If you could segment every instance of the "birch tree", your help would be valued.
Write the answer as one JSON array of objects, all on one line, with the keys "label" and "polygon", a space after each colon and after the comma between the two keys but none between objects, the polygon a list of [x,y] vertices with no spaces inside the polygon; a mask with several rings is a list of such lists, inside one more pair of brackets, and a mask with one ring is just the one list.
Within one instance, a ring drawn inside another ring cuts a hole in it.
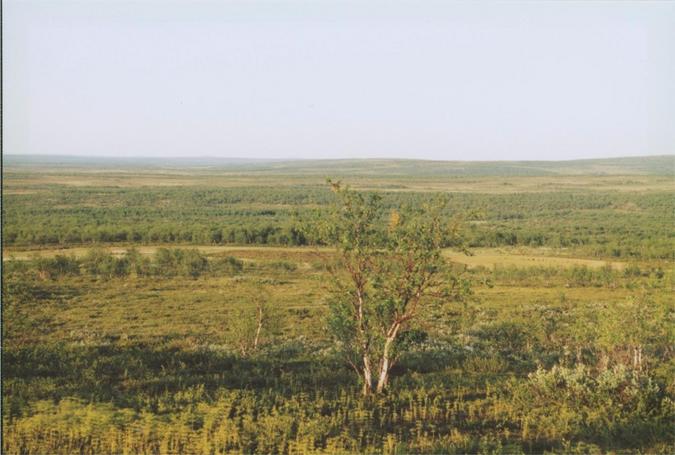
[{"label": "birch tree", "polygon": [[332,269],[334,280],[330,295],[329,328],[347,361],[359,376],[362,382],[364,395],[383,392],[387,387],[391,371],[409,344],[411,330],[424,309],[449,299],[455,282],[442,256],[442,247],[459,241],[458,230],[446,222],[443,214],[444,202],[439,200],[433,203],[398,208],[387,212],[377,194],[365,194],[352,191],[338,183],[330,182],[338,201],[326,229],[328,239],[337,247],[338,259]]},{"label": "birch tree", "polygon": [[231,342],[237,349],[243,357],[247,356],[258,351],[262,344],[263,337],[272,335],[276,331],[278,323],[278,318],[270,303],[270,294],[266,291],[260,291],[252,297],[254,308],[249,307],[240,309],[234,313],[230,320],[230,330],[229,335]]}]

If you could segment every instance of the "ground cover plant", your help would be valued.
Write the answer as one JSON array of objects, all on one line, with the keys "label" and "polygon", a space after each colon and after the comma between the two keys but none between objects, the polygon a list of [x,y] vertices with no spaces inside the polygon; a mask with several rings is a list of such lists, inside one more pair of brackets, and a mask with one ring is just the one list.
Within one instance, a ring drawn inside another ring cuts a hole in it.
[{"label": "ground cover plant", "polygon": [[[521,189],[533,184],[535,191],[522,192],[494,184],[501,191],[448,193],[440,217],[466,242],[437,245],[432,265],[443,268],[444,283],[453,289],[401,331],[405,336],[381,392],[363,397],[363,385],[329,328],[336,320],[335,282],[343,256],[317,229],[336,200],[326,183],[287,171],[278,187],[251,186],[252,176],[240,171],[235,184],[209,187],[191,182],[166,187],[177,175],[156,175],[141,187],[142,170],[126,171],[115,187],[90,181],[92,170],[20,170],[31,178],[2,184],[13,191],[3,199],[5,245],[2,290],[3,453],[543,453],[672,453],[675,449],[675,364],[673,360],[673,188],[662,182],[648,190],[618,192],[603,187],[606,176],[564,176],[594,190],[550,191],[523,175],[504,180]],[[438,197],[437,191],[405,191],[423,183],[414,176],[382,175],[355,184],[378,189],[381,223],[373,222],[375,232],[405,228],[406,205],[418,208]],[[373,328],[390,321],[401,299],[374,310]],[[464,185],[484,188],[485,180],[480,176],[462,176]],[[370,255],[384,254],[386,237],[376,237]],[[622,176],[621,180],[659,179],[649,175]],[[82,237],[85,232],[109,234],[96,238]],[[370,292],[383,292],[386,283],[378,283]],[[389,241],[416,233],[407,230]],[[371,341],[380,348],[387,337]]]}]

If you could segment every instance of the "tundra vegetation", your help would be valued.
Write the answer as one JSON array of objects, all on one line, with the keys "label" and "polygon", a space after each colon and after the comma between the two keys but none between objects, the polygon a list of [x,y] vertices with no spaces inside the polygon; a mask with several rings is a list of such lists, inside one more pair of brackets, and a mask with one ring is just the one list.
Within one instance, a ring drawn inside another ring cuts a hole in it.
[{"label": "tundra vegetation", "polygon": [[372,172],[345,163],[331,167],[331,174],[354,185],[328,185],[310,164],[224,170],[124,169],[101,176],[96,166],[42,168],[14,165],[3,173],[2,366],[2,453],[545,453],[672,453],[675,449],[675,364],[673,360],[673,246],[675,203],[673,178],[647,159],[635,173],[617,163],[593,162],[591,167],[531,168],[526,172],[514,165],[505,176],[485,164],[457,176],[445,168],[375,163]]}]

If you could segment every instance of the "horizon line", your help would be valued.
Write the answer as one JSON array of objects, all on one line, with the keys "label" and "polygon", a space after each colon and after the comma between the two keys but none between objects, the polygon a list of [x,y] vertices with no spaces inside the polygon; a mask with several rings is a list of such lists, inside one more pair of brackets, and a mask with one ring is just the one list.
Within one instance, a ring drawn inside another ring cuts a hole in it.
[{"label": "horizon line", "polygon": [[650,155],[629,155],[605,157],[554,159],[475,159],[471,160],[451,159],[413,158],[387,157],[367,157],[361,158],[355,157],[333,158],[260,158],[256,157],[250,158],[238,156],[215,156],[211,155],[189,156],[141,156],[89,155],[65,154],[30,154],[2,153],[3,157],[52,158],[107,159],[120,161],[127,160],[206,160],[237,160],[253,162],[282,162],[315,161],[323,162],[334,161],[410,161],[433,162],[451,162],[470,163],[474,162],[489,163],[512,162],[564,162],[642,158],[675,157],[675,152],[671,153]]}]

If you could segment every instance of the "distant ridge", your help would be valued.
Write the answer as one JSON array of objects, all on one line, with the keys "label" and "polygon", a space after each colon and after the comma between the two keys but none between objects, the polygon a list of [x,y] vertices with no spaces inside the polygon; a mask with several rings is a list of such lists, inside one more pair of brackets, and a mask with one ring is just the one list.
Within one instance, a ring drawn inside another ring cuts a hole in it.
[{"label": "distant ridge", "polygon": [[301,160],[200,157],[153,158],[147,157],[93,157],[46,155],[3,155],[5,169],[34,168],[110,169],[127,170],[131,169],[200,170],[211,172],[238,172],[274,174],[313,175],[329,173],[334,176],[345,175],[436,176],[534,176],[557,175],[654,175],[675,176],[675,155],[570,160],[566,161],[445,161],[402,159],[347,159]]}]

